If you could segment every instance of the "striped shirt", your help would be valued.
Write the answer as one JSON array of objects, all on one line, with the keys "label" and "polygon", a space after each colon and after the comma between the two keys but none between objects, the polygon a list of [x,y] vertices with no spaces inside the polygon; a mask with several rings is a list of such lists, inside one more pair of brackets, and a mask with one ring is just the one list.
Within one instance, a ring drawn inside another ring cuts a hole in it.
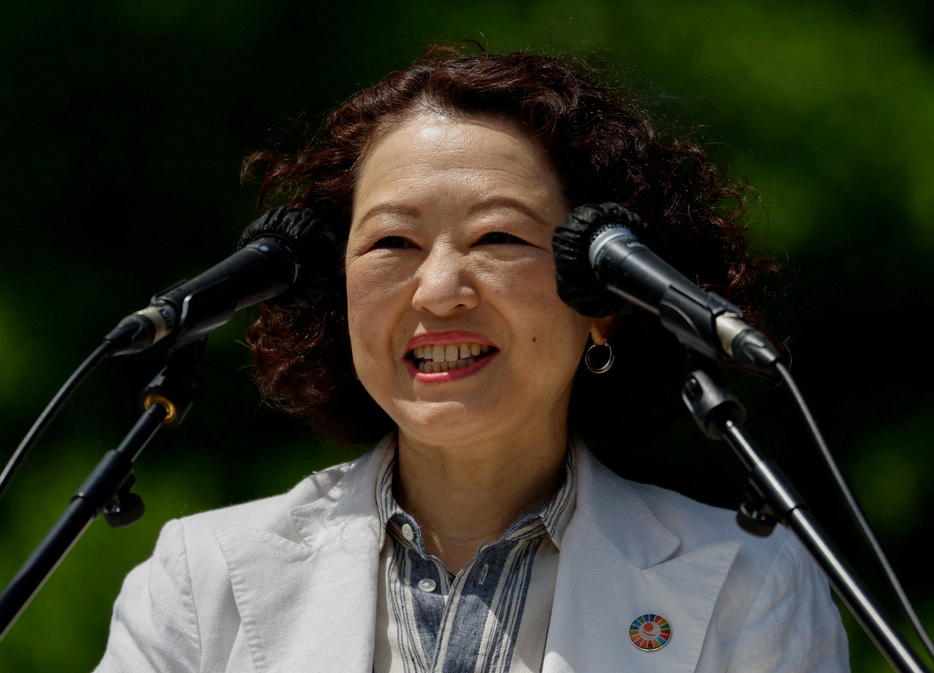
[{"label": "striped shirt", "polygon": [[377,502],[384,533],[380,556],[374,672],[379,673],[533,673],[541,670],[553,598],[561,537],[577,502],[573,451],[568,452],[566,482],[548,503],[519,517],[497,540],[481,545],[476,556],[455,577],[449,573],[439,559],[427,553],[418,523],[399,506],[391,493],[396,454],[388,452],[377,481]]}]

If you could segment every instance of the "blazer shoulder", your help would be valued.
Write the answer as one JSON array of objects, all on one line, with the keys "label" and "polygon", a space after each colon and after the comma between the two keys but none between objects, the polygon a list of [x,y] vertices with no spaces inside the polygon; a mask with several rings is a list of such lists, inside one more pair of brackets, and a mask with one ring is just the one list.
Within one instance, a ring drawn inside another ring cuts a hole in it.
[{"label": "blazer shoulder", "polygon": [[372,460],[372,451],[355,460],[332,466],[307,476],[287,492],[225,507],[210,510],[183,517],[177,520],[189,537],[200,537],[220,526],[232,525],[255,529],[290,538],[289,512],[296,508],[313,504],[328,496],[348,475]]},{"label": "blazer shoulder", "polygon": [[737,511],[713,506],[699,502],[681,494],[657,486],[642,484],[633,484],[654,515],[680,537],[684,549],[692,549],[706,544],[734,539],[743,542],[743,546],[759,549],[768,555],[773,555],[794,536],[782,526],[776,526],[772,534],[765,537],[756,536],[741,528],[737,519]]},{"label": "blazer shoulder", "polygon": [[773,557],[794,537],[784,528],[778,525],[770,536],[763,538],[754,536],[739,527],[735,511],[709,505],[662,487],[631,481],[617,475],[591,455],[585,454],[584,463],[585,481],[592,485],[586,507],[596,512],[595,517],[602,519],[615,512],[615,519],[624,521],[636,511],[645,528],[649,519],[679,540],[677,554],[682,555],[711,544],[733,541],[741,543],[741,553]]}]

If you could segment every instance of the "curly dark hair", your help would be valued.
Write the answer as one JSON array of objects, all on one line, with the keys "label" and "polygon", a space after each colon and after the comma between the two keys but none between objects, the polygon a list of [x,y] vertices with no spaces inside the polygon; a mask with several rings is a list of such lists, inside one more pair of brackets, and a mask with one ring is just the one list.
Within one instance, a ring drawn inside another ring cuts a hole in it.
[{"label": "curly dark hair", "polygon": [[[259,210],[284,202],[313,209],[342,243],[348,239],[355,179],[368,148],[392,127],[418,111],[431,109],[457,115],[492,115],[515,122],[547,150],[563,186],[567,207],[615,201],[641,216],[646,225],[643,241],[679,270],[738,305],[751,323],[760,325],[758,276],[771,267],[769,261],[748,258],[740,220],[745,208],[744,188],[730,183],[699,147],[688,142],[662,140],[649,116],[633,98],[619,96],[581,67],[535,53],[465,54],[456,47],[431,47],[413,64],[354,97],[331,114],[317,137],[292,156],[266,150],[249,156],[243,166],[244,179],[261,179]],[[335,259],[332,282],[324,299],[307,308],[288,310],[264,306],[248,337],[255,359],[259,384],[266,398],[342,442],[374,442],[395,426],[355,379],[350,350],[342,259]],[[608,375],[594,376],[581,367],[574,382],[569,420],[572,429],[595,441],[624,421],[630,438],[658,426],[680,409],[676,396],[684,373],[679,344],[648,313],[637,311],[620,319],[612,339],[618,365]]]}]

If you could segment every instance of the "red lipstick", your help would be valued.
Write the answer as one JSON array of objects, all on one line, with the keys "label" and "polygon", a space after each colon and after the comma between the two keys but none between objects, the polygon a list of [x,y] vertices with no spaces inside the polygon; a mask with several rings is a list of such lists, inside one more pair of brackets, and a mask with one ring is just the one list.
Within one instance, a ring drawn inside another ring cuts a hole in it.
[{"label": "red lipstick", "polygon": [[[453,330],[441,332],[427,332],[412,337],[406,345],[405,363],[413,377],[418,383],[432,384],[455,381],[473,375],[488,365],[499,351],[491,340],[483,335],[475,332],[462,330]],[[486,354],[477,357],[476,361],[463,367],[450,369],[442,372],[424,372],[419,369],[412,355],[413,350],[419,347],[430,345],[436,345],[443,346],[464,343],[477,343],[491,348]]]}]

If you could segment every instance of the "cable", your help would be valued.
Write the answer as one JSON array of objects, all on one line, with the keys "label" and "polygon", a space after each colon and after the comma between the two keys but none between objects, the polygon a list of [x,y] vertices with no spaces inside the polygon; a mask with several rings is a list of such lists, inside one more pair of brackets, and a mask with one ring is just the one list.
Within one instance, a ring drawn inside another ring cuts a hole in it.
[{"label": "cable", "polygon": [[25,436],[0,475],[0,499],[32,447],[76,388],[99,363],[109,356],[115,345],[109,341],[104,341],[78,368],[65,383],[48,405]]},{"label": "cable", "polygon": [[865,539],[875,553],[908,618],[930,657],[934,659],[934,644],[931,640],[902,587],[883,550],[876,538],[862,510],[835,461],[804,399],[787,368],[779,361],[776,367],[786,385],[793,396],[838,486]]}]

